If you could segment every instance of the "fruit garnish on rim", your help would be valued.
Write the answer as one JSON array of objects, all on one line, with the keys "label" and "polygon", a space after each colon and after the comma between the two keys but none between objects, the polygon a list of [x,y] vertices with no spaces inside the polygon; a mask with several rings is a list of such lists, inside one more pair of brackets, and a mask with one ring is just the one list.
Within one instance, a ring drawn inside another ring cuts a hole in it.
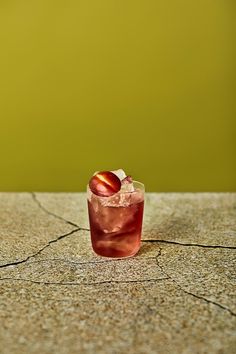
[{"label": "fruit garnish on rim", "polygon": [[90,179],[89,184],[90,190],[95,194],[99,196],[106,197],[112,196],[114,194],[118,192],[121,188],[121,182],[118,176],[112,172],[110,171],[102,171],[97,173]]},{"label": "fruit garnish on rim", "polygon": [[109,197],[119,192],[119,191],[123,193],[128,192],[134,192],[134,190],[133,181],[131,176],[127,176],[125,173],[122,169],[117,169],[119,170],[107,171],[95,172],[92,178],[90,179],[89,184],[90,190],[95,194],[102,197]]}]

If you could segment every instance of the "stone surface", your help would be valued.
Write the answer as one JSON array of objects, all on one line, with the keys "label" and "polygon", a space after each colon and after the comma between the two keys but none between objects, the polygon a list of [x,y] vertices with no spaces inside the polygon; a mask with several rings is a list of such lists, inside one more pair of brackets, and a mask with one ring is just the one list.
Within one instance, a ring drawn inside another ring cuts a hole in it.
[{"label": "stone surface", "polygon": [[62,220],[58,219],[47,213],[37,206],[30,193],[21,193],[17,194],[9,193],[0,193],[0,266],[12,262],[19,262],[30,257],[39,251],[51,241],[71,232],[76,228],[71,225],[66,223]]},{"label": "stone surface", "polygon": [[209,193],[157,194],[153,194],[146,195],[146,208],[144,234],[143,237],[146,239],[157,239],[189,244],[198,244],[232,246],[236,246],[236,198],[234,193]]},{"label": "stone surface", "polygon": [[168,353],[198,354],[202,353],[235,354],[236,339],[236,194],[225,193],[219,194],[147,194],[146,199],[142,246],[136,257],[120,260],[107,259],[95,255],[91,248],[87,214],[86,195],[82,193],[0,193],[0,354],[14,353],[103,353],[133,353],[137,354]]}]

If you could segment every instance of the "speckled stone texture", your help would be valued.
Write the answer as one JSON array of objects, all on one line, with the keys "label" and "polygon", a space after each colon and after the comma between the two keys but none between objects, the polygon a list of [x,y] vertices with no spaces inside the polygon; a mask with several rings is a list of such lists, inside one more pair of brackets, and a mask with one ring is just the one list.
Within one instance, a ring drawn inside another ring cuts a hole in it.
[{"label": "speckled stone texture", "polygon": [[91,248],[85,193],[0,193],[0,354],[40,354],[44,353],[71,354],[121,354],[125,353],[138,354],[235,354],[236,344],[236,193],[207,194],[162,194],[148,193],[146,197],[142,247],[136,257],[120,260],[107,259],[95,255]]}]

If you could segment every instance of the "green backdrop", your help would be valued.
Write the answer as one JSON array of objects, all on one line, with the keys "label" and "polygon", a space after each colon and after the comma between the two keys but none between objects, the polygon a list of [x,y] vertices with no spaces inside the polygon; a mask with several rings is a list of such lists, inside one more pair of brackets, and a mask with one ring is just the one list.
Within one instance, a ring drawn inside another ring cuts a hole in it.
[{"label": "green backdrop", "polygon": [[236,191],[235,92],[235,2],[231,0],[161,0],[68,0],[62,1],[38,0],[0,1],[0,147],[1,157],[0,190],[5,191],[83,191],[90,175],[97,170],[123,168],[137,179],[145,183],[148,191]]}]

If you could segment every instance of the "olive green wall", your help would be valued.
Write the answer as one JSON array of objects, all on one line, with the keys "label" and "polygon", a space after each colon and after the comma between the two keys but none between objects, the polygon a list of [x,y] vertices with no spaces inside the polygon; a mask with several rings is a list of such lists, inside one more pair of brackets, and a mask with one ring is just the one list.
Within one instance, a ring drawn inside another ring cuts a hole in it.
[{"label": "olive green wall", "polygon": [[235,76],[235,2],[231,0],[116,0],[70,0],[60,1],[42,0],[36,1],[10,0],[0,2],[0,151],[1,155],[0,190],[83,191],[90,175],[97,170],[123,168],[137,179],[145,182],[148,191],[227,191],[236,190],[236,161],[234,84]]}]

